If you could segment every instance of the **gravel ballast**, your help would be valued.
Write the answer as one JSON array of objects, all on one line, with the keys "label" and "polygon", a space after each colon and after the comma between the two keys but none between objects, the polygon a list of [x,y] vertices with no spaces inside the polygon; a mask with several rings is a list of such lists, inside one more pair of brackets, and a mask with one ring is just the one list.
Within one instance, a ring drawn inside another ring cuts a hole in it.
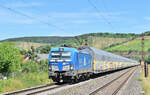
[{"label": "gravel ballast", "polygon": [[141,76],[141,72],[140,74],[141,70],[141,69],[139,66],[138,69],[136,71],[130,78],[127,82],[125,86],[123,87],[118,95],[143,95],[142,87],[141,82],[140,80],[139,82],[139,80]]},{"label": "gravel ballast", "polygon": [[[89,93],[90,93],[96,90],[96,89],[101,87],[106,84],[112,80],[116,78],[125,72],[129,70],[130,69],[126,69],[121,71],[120,71],[105,75],[102,76],[94,79],[91,79],[87,81],[85,81],[71,85],[68,85],[64,87],[49,91],[42,93],[38,94],[41,95],[89,95]],[[134,77],[130,79],[131,81],[131,82],[129,81],[127,85],[127,86],[124,87],[124,89],[121,89],[126,91],[121,91],[119,95],[142,95],[140,94],[142,87],[141,89],[141,85],[139,81],[137,81],[137,76],[139,79],[140,75],[139,68],[133,76],[131,77]],[[131,90],[128,90],[128,87],[132,87],[130,88],[129,89]],[[137,86],[137,88],[133,87],[136,86]],[[138,91],[138,92],[135,91],[139,90]]]},{"label": "gravel ballast", "polygon": [[130,69],[126,69],[121,71],[120,71],[105,75],[98,78],[88,80],[88,81],[81,82],[76,84],[66,86],[62,88],[56,89],[48,92],[42,93],[41,94],[41,95],[45,95],[43,94],[48,95],[89,95],[89,93],[93,92],[95,90],[100,87],[101,87],[112,80],[116,78],[125,72],[129,70]]}]

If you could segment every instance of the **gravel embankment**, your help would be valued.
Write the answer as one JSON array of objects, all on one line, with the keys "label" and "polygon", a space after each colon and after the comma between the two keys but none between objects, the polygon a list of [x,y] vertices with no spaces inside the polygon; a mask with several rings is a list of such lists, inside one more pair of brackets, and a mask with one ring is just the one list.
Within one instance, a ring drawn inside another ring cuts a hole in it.
[{"label": "gravel embankment", "polygon": [[89,95],[89,93],[93,92],[95,90],[100,87],[101,87],[107,83],[121,75],[123,73],[127,71],[128,69],[121,71],[110,74],[103,76],[100,77],[95,79],[91,79],[87,81],[81,82],[77,84],[65,86],[65,87],[57,89],[47,92],[41,93],[41,95]]},{"label": "gravel embankment", "polygon": [[140,72],[141,72],[141,68],[139,67],[136,71],[130,78],[127,82],[125,86],[123,87],[118,95],[143,95],[142,92],[142,87],[141,83],[138,79],[141,77]]}]

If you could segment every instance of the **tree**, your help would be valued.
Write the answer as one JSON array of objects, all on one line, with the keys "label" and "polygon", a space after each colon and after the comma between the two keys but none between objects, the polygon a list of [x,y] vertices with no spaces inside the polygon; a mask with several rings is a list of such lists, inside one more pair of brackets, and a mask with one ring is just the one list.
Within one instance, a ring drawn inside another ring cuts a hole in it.
[{"label": "tree", "polygon": [[34,46],[31,46],[31,51],[34,52],[35,52],[35,50]]},{"label": "tree", "polygon": [[30,59],[33,61],[34,60],[38,57],[37,56],[34,46],[31,46],[31,50],[28,50],[28,54],[30,55],[29,58]]},{"label": "tree", "polygon": [[150,52],[150,48],[149,47],[148,52]]},{"label": "tree", "polygon": [[21,64],[23,60],[23,58],[21,58],[21,56],[20,52],[17,48],[16,49],[12,43],[4,42],[0,45],[0,73],[4,74],[8,74],[9,73],[21,71]]},{"label": "tree", "polygon": [[146,61],[149,65],[150,63],[150,56],[146,57]]},{"label": "tree", "polygon": [[40,53],[44,53],[48,54],[51,49],[51,47],[52,46],[48,45],[44,47],[40,50]]}]

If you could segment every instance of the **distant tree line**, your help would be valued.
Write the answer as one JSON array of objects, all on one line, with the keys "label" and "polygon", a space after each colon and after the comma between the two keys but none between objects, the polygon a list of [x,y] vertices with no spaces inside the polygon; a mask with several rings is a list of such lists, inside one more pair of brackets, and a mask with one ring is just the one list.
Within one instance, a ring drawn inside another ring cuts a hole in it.
[{"label": "distant tree line", "polygon": [[49,44],[53,45],[65,42],[65,41],[70,39],[74,37],[63,37],[52,36],[50,37],[46,36],[44,37],[45,36],[41,37],[36,36],[38,37],[24,37],[16,38],[12,38],[1,41],[1,42],[5,41],[12,42],[19,42],[17,41],[22,42],[30,42],[43,43],[51,43]]},{"label": "distant tree line", "polygon": [[[5,41],[17,41],[30,42],[45,43],[50,43],[52,45],[61,44],[59,43],[64,43],[69,40],[73,39],[77,39],[75,38],[78,37],[81,39],[84,39],[86,35],[90,36],[99,37],[103,37],[118,38],[134,38],[140,36],[140,34],[128,33],[129,34],[123,33],[88,33],[90,34],[85,34],[74,37],[66,37],[52,36],[41,36],[37,37],[39,36],[35,37],[27,37],[13,38],[7,39],[2,41],[2,42]],[[148,35],[150,34],[149,32],[144,32]]]},{"label": "distant tree line", "polygon": [[150,36],[150,31],[146,31],[148,32],[144,32],[145,37],[146,36]]},{"label": "distant tree line", "polygon": [[141,36],[139,34],[131,33],[126,33],[128,34],[124,33],[88,33],[90,34],[80,35],[83,36],[87,35],[90,36],[103,37],[117,38],[133,38]]}]

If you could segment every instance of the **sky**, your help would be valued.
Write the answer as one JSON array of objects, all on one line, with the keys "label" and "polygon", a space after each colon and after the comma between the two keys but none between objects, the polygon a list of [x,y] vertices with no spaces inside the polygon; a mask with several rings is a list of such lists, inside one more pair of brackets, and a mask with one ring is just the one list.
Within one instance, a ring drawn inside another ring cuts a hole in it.
[{"label": "sky", "polygon": [[[88,33],[99,32],[122,33],[136,33],[138,34],[150,30],[150,0],[0,0],[0,40],[17,37],[36,36],[73,36]],[[30,17],[28,17],[24,16],[24,14],[28,16]],[[22,14],[20,14],[16,13],[18,12]],[[15,10],[15,12],[13,11],[11,10]]]}]

